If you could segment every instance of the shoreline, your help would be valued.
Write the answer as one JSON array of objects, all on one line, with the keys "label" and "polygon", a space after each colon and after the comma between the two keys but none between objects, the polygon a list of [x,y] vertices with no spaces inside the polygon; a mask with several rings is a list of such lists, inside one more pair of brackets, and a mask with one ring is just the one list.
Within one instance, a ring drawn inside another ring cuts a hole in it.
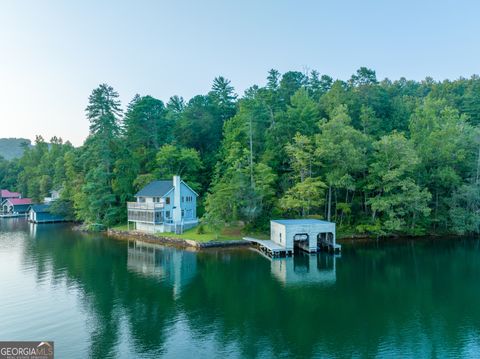
[{"label": "shoreline", "polygon": [[[130,231],[109,229],[104,232],[108,237],[121,240],[139,240],[150,243],[159,244],[183,248],[194,248],[198,250],[212,248],[226,248],[245,247],[252,246],[250,242],[242,240],[213,240],[205,242],[200,242],[189,239],[183,239],[171,237],[167,235],[158,235],[135,231]],[[358,244],[368,244],[381,242],[384,243],[399,243],[409,241],[445,240],[463,238],[467,237],[473,239],[478,239],[478,237],[451,234],[439,235],[433,235],[414,236],[403,236],[397,235],[385,236],[377,238],[362,235],[358,236],[349,236],[336,239],[337,243],[353,245]]]},{"label": "shoreline", "polygon": [[177,247],[186,248],[206,249],[211,248],[241,247],[250,246],[250,242],[242,240],[232,240],[216,241],[214,240],[206,242],[199,242],[194,240],[174,238],[173,237],[156,235],[152,234],[135,231],[128,231],[109,229],[105,232],[107,236],[122,240],[140,240],[151,243],[169,245]]}]

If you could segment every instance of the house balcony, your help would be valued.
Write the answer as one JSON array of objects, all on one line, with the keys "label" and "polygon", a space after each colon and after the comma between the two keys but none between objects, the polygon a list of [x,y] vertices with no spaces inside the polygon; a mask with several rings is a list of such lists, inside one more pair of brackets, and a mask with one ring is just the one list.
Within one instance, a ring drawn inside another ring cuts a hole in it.
[{"label": "house balcony", "polygon": [[127,202],[127,209],[130,210],[137,210],[152,211],[161,210],[165,207],[164,203],[159,203],[145,202],[141,203],[137,202]]}]

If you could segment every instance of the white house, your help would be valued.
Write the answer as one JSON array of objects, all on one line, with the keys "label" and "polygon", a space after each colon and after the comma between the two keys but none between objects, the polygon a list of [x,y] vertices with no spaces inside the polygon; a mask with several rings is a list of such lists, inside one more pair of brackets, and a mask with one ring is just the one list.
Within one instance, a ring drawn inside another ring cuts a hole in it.
[{"label": "white house", "polygon": [[56,190],[51,190],[53,191],[50,191],[51,196],[49,197],[44,197],[44,204],[48,204],[60,198],[60,191]]},{"label": "white house", "polygon": [[128,226],[133,225],[133,229],[140,231],[151,233],[164,232],[175,232],[180,233],[197,225],[198,221],[196,213],[196,206],[198,194],[178,176],[173,176],[173,180],[162,180],[152,182],[143,188],[135,195],[136,202],[127,202],[128,216]]}]

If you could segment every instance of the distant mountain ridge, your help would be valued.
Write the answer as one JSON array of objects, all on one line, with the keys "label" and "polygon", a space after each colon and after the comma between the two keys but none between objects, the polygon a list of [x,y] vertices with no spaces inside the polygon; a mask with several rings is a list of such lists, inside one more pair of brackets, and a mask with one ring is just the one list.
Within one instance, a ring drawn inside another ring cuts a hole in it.
[{"label": "distant mountain ridge", "polygon": [[22,138],[0,138],[0,156],[8,160],[10,160],[21,157],[24,151],[24,147],[22,145],[26,142],[30,147],[32,142],[28,139]]}]

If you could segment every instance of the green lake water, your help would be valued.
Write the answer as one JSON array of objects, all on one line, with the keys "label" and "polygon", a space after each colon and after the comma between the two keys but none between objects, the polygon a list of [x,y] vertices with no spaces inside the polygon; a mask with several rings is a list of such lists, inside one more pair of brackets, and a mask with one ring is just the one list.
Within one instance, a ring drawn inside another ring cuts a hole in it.
[{"label": "green lake water", "polygon": [[480,241],[466,239],[377,243],[365,245],[344,245],[342,256],[300,254],[288,259],[271,260],[250,249],[229,249],[194,252],[136,242],[118,241],[99,235],[89,235],[73,232],[65,225],[30,225],[21,219],[0,220],[0,340],[55,340],[56,358],[243,358],[416,357],[480,357]]}]

